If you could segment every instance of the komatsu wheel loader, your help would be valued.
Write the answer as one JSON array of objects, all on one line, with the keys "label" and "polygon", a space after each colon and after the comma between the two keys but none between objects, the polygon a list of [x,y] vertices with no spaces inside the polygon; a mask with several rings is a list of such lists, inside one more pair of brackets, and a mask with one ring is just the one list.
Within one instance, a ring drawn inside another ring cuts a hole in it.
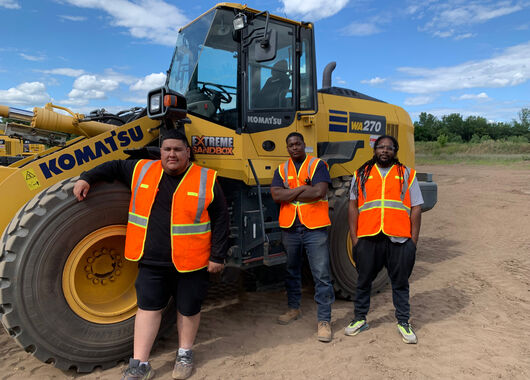
[{"label": "komatsu wheel loader", "polygon": [[[336,291],[347,298],[354,293],[357,274],[351,252],[347,218],[348,191],[354,170],[372,156],[373,141],[381,134],[391,134],[400,144],[399,159],[405,164],[414,168],[414,142],[413,125],[408,114],[401,108],[351,90],[330,85],[334,62],[324,69],[322,89],[317,90],[313,24],[293,21],[233,3],[220,3],[180,30],[165,86],[148,93],[147,108],[136,108],[114,115],[99,111],[84,116],[51,104],[28,112],[0,105],[0,116],[30,121],[33,127],[76,138],[0,169],[0,197],[2,201],[0,253],[0,313],[3,326],[22,348],[40,360],[64,369],[88,372],[97,367],[107,368],[129,357],[132,350],[133,321],[136,309],[134,282],[137,271],[136,263],[124,260],[123,252],[130,192],[127,187],[118,183],[103,183],[93,186],[85,202],[77,202],[72,193],[74,182],[80,173],[108,160],[135,157],[155,156],[160,126],[184,128],[198,164],[217,170],[230,210],[230,247],[227,265],[245,270],[285,263],[286,255],[280,241],[279,209],[270,196],[270,185],[275,169],[288,158],[285,141],[287,134],[296,131],[304,136],[307,152],[328,162],[332,181],[328,194],[332,224],[329,231],[332,267]],[[427,210],[436,204],[436,185],[426,173],[419,178]],[[380,274],[373,286],[378,290],[387,282],[385,274]],[[172,312],[166,312],[164,325],[170,325]],[[57,107],[71,115],[56,112]]]}]

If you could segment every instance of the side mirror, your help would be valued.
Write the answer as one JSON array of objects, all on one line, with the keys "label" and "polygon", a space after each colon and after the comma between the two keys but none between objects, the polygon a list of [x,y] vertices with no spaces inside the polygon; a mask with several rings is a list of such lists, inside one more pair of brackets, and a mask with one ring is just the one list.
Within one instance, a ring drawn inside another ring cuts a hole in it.
[{"label": "side mirror", "polygon": [[165,86],[152,90],[148,93],[147,104],[147,113],[149,118],[158,120],[159,119],[168,119],[175,121],[186,118],[187,114],[187,102],[185,97],[181,94],[171,90],[166,86]]},{"label": "side mirror", "polygon": [[262,62],[269,61],[275,59],[276,55],[277,47],[277,30],[272,30],[267,31],[261,40],[257,40],[253,42],[254,48],[254,54],[256,62]]}]

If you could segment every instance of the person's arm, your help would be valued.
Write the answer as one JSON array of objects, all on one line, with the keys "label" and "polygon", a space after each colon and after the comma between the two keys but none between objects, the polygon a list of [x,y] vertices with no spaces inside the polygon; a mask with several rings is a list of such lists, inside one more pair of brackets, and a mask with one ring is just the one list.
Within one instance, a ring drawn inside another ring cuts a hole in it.
[{"label": "person's arm", "polygon": [[411,222],[411,238],[416,246],[419,238],[419,235],[421,223],[421,207],[422,206],[418,205],[416,206],[412,206],[411,209],[411,214],[410,218]]},{"label": "person's arm", "polygon": [[271,195],[273,199],[276,203],[280,203],[284,202],[288,203],[295,200],[301,200],[297,198],[304,190],[311,187],[307,185],[304,185],[293,189],[288,189],[280,187],[271,187]]},{"label": "person's arm", "polygon": [[276,169],[273,175],[273,179],[271,185],[271,195],[273,199],[276,203],[280,203],[284,202],[288,203],[293,201],[304,189],[306,185],[292,189],[289,188],[285,188],[284,182],[280,175],[279,171],[280,170]]},{"label": "person's arm", "polygon": [[212,273],[216,273],[222,271],[224,267],[224,263],[229,247],[229,216],[225,198],[220,185],[216,182],[214,185],[214,198],[207,210],[210,218],[211,228],[211,251],[207,270]]},{"label": "person's arm", "polygon": [[349,201],[348,212],[348,221],[349,225],[350,237],[352,241],[353,246],[356,246],[358,242],[357,231],[358,220],[359,212],[358,207],[358,203],[357,199],[354,199]]},{"label": "person's arm", "polygon": [[99,181],[113,182],[115,179],[125,184],[130,187],[135,166],[138,160],[113,160],[101,164],[88,171],[81,173],[80,178],[74,185],[73,193],[80,202],[85,199],[90,189],[91,185]]},{"label": "person's arm", "polygon": [[313,202],[322,199],[326,196],[328,189],[328,184],[332,182],[326,164],[321,159],[318,163],[312,178],[312,182],[311,185],[308,185],[301,194],[297,196],[296,200],[303,202]]},{"label": "person's arm", "polygon": [[328,182],[320,182],[312,186],[304,185],[304,189],[295,199],[301,202],[310,202],[319,200],[325,197],[327,193],[328,189]]}]

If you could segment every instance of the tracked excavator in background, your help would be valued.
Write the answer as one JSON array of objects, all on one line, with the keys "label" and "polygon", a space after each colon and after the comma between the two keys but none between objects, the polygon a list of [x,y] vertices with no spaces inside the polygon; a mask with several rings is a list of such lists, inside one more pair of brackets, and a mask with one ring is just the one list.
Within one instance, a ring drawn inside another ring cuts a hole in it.
[{"label": "tracked excavator in background", "polygon": [[[414,133],[410,116],[401,108],[352,90],[331,86],[332,62],[324,70],[322,88],[317,90],[313,23],[294,21],[234,3],[220,3],[180,30],[165,85],[148,93],[146,108],[135,108],[116,114],[96,111],[86,116],[50,104],[29,112],[0,105],[0,116],[30,122],[32,127],[57,135],[65,134],[64,143],[0,168],[0,197],[2,201],[0,253],[0,314],[3,326],[22,348],[40,360],[60,368],[89,372],[96,367],[109,368],[130,356],[133,343],[133,324],[136,307],[134,282],[137,271],[136,263],[125,261],[123,254],[130,190],[120,183],[101,183],[94,186],[85,202],[77,202],[71,191],[79,173],[109,160],[156,156],[160,126],[182,128],[189,139],[198,164],[217,170],[230,210],[230,247],[227,266],[250,271],[286,263],[286,255],[280,241],[279,208],[271,199],[270,186],[275,168],[288,158],[285,143],[286,136],[295,130],[304,136],[307,152],[328,162],[332,179],[328,194],[332,224],[329,233],[332,269],[337,293],[347,298],[354,294],[357,276],[348,231],[347,213],[348,191],[354,170],[372,156],[373,141],[382,134],[393,135],[400,144],[399,159],[414,168]],[[429,174],[418,174],[426,211],[436,204],[437,188]],[[376,291],[386,284],[386,274],[381,273],[373,284]],[[165,312],[163,326],[170,328],[174,311]]]}]

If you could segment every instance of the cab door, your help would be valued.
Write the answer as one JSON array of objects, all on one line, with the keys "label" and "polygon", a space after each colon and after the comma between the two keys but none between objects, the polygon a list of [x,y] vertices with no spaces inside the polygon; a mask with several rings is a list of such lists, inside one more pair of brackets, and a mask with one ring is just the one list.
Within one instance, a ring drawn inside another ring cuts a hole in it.
[{"label": "cab door", "polygon": [[[256,58],[256,43],[250,44],[246,50],[246,73],[244,86],[246,91],[243,121],[243,133],[249,133],[252,144],[258,156],[286,156],[285,139],[288,134],[296,129],[295,124],[296,109],[297,79],[296,71],[298,67],[295,52],[295,26],[269,19],[268,29],[276,32],[276,53],[273,59],[259,63]],[[247,36],[251,36],[259,28],[263,28],[265,24],[265,17],[258,17],[246,30]]]}]

